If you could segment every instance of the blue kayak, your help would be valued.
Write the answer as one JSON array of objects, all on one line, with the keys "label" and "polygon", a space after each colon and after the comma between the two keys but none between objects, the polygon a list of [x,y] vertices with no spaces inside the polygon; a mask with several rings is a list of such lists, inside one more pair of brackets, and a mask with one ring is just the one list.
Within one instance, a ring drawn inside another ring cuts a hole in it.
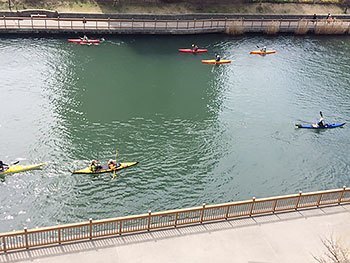
[{"label": "blue kayak", "polygon": [[329,129],[334,128],[341,127],[345,125],[345,121],[344,123],[339,123],[325,124],[325,126],[316,126],[316,124],[296,124],[294,125],[298,128],[313,129]]}]

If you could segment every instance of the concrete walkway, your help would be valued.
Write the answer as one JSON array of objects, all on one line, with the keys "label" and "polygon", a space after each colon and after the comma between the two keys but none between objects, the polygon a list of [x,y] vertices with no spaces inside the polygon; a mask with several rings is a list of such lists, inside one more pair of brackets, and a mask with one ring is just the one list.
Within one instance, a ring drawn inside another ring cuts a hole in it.
[{"label": "concrete walkway", "polygon": [[288,262],[293,263],[316,262],[312,255],[322,256],[325,250],[321,239],[332,238],[337,240],[345,246],[350,246],[350,205],[337,206],[249,218],[160,231],[118,237],[88,242],[79,243],[5,254],[0,256],[0,262],[25,262],[40,263],[47,262],[51,263],[62,262],[68,263],[73,262],[89,263],[93,262],[114,263],[138,262],[155,263],[164,262],[168,263],[175,262],[214,262],[277,263]]}]

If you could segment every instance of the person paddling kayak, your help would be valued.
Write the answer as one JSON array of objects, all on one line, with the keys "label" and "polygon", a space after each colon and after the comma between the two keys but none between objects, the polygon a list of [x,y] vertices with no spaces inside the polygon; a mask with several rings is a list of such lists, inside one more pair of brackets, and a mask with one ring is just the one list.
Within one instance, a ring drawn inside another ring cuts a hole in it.
[{"label": "person paddling kayak", "polygon": [[321,116],[319,120],[316,124],[313,124],[313,126],[317,128],[320,127],[325,127],[326,125],[326,123],[325,123],[322,111],[320,111],[320,116]]},{"label": "person paddling kayak", "polygon": [[193,52],[197,52],[197,51],[199,47],[197,45],[193,44],[192,45],[192,50]]},{"label": "person paddling kayak", "polygon": [[265,45],[264,47],[260,49],[261,52],[266,53],[267,49]]},{"label": "person paddling kayak", "polygon": [[107,164],[108,164],[108,168],[112,170],[113,170],[119,167],[121,164],[116,162],[115,160],[110,159]]},{"label": "person paddling kayak", "polygon": [[83,38],[80,39],[83,41],[89,41],[88,37],[85,35],[84,34]]},{"label": "person paddling kayak", "polygon": [[218,62],[222,59],[221,58],[220,55],[216,54],[215,57],[215,61]]},{"label": "person paddling kayak", "polygon": [[9,167],[9,165],[4,163],[2,163],[4,162],[0,160],[0,172],[2,172],[8,169]]},{"label": "person paddling kayak", "polygon": [[89,167],[92,172],[95,172],[103,168],[100,164],[101,163],[97,160],[92,160],[90,165]]}]

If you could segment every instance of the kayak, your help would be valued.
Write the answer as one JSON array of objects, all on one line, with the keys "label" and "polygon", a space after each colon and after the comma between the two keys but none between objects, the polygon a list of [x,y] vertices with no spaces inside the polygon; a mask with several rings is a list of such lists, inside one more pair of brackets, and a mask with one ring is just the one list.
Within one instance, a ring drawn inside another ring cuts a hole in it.
[{"label": "kayak", "polygon": [[39,163],[41,164],[25,165],[10,165],[8,169],[2,172],[0,172],[0,175],[14,173],[22,172],[27,171],[41,169],[47,163]]},{"label": "kayak", "polygon": [[251,51],[250,54],[254,54],[263,55],[272,54],[276,53],[276,50],[266,50],[265,52],[260,50],[254,50],[256,51]]},{"label": "kayak", "polygon": [[120,167],[119,165],[116,169],[110,169],[106,166],[101,169],[98,170],[94,172],[91,171],[90,167],[85,168],[80,170],[74,171],[73,170],[72,174],[96,174],[109,173],[120,170],[133,166],[139,163],[137,162],[123,162],[125,163],[120,163]]},{"label": "kayak", "polygon": [[231,60],[220,59],[222,60],[218,61],[214,60],[216,59],[212,59],[210,60],[202,60],[201,62],[205,64],[216,64],[214,65],[222,64],[226,64],[231,63]]},{"label": "kayak", "polygon": [[100,44],[101,42],[101,40],[97,39],[93,39],[83,40],[79,38],[80,39],[68,39],[68,42],[79,44]]},{"label": "kayak", "polygon": [[325,124],[325,126],[321,127],[317,127],[312,124],[296,124],[294,125],[298,128],[313,129],[329,129],[334,128],[341,127],[345,125],[345,121],[344,123],[339,123]]},{"label": "kayak", "polygon": [[198,49],[195,51],[191,49],[179,49],[179,52],[186,53],[190,53],[195,54],[200,53],[204,53],[208,51],[207,49]]}]

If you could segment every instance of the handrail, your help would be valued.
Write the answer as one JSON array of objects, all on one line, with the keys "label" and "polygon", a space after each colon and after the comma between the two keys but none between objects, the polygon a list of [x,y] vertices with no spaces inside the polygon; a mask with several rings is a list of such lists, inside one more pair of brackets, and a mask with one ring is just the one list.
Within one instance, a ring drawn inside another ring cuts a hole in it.
[{"label": "handrail", "polygon": [[343,18],[330,20],[306,18],[301,19],[279,18],[266,18],[262,19],[250,18],[223,18],[165,19],[133,18],[129,19],[101,18],[88,18],[82,17],[78,18],[42,17],[8,17],[4,16],[0,18],[0,30],[7,32],[31,32],[35,33],[46,32],[70,32],[74,33],[78,32],[107,33],[148,33],[152,34],[159,33],[170,33],[174,34],[195,33],[225,32],[229,34],[240,34],[247,32],[274,34],[278,32],[286,32],[300,34],[304,34],[311,32],[318,34],[346,34],[350,33],[350,19]]},{"label": "handrail", "polygon": [[128,233],[134,233],[196,224],[200,224],[208,222],[238,218],[296,210],[308,208],[315,208],[328,205],[338,205],[350,202],[350,188],[344,187],[340,189],[336,189],[305,193],[300,192],[296,194],[265,198],[254,198],[250,200],[210,205],[204,204],[201,206],[191,208],[179,209],[153,213],[150,211],[144,214],[98,220],[89,219],[89,221],[78,223],[31,229],[25,229],[21,231],[8,232],[0,234],[0,252],[4,252],[22,249],[29,249],[35,247],[41,247],[49,245],[56,245],[69,242],[75,242],[85,240],[90,240],[103,237],[120,235]]}]

